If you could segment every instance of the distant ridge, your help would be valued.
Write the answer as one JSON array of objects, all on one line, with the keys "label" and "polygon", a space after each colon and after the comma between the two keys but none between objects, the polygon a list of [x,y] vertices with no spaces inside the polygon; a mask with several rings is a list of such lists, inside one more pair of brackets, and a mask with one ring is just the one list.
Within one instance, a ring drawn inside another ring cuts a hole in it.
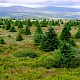
[{"label": "distant ridge", "polygon": [[9,7],[0,7],[1,11],[2,9],[5,10],[28,10],[29,8],[29,10],[33,9],[36,10],[34,9],[39,10],[51,11],[54,12],[52,11],[57,12],[80,12],[80,9],[76,8],[72,8],[62,7],[48,6],[36,8],[25,7],[21,6],[11,6]]},{"label": "distant ridge", "polygon": [[76,8],[71,8],[63,7],[49,6],[41,7],[37,8],[33,8],[20,6],[12,6],[8,7],[0,7],[0,17],[4,18],[8,17],[6,18],[65,18],[76,19],[80,19],[80,9]]},{"label": "distant ridge", "polygon": [[50,6],[46,6],[38,9],[43,10],[49,11],[60,12],[80,12],[80,9],[76,8],[73,8],[61,7]]}]

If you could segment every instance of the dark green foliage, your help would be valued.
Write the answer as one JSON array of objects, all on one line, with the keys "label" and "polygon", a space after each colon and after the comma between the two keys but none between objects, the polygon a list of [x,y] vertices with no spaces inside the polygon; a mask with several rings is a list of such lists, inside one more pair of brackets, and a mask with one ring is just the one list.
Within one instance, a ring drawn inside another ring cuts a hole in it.
[{"label": "dark green foliage", "polygon": [[43,33],[41,28],[42,27],[38,26],[35,32],[34,39],[34,44],[39,45],[41,41]]},{"label": "dark green foliage", "polygon": [[80,39],[80,27],[79,27],[77,32],[75,36],[75,38]]},{"label": "dark green foliage", "polygon": [[19,32],[16,38],[16,41],[22,41],[23,39],[21,34]]},{"label": "dark green foliage", "polygon": [[67,41],[68,43],[69,39],[70,41],[71,35],[70,31],[68,27],[64,26],[64,27],[60,36],[61,40],[63,41]]},{"label": "dark green foliage", "polygon": [[5,44],[5,42],[3,38],[0,38],[0,44]]},{"label": "dark green foliage", "polygon": [[46,33],[42,38],[40,45],[40,49],[44,50],[45,51],[54,51],[54,49],[57,49],[59,45],[58,46],[59,42],[58,44],[58,39],[56,34],[53,28],[50,27],[48,30],[48,32],[46,32]]},{"label": "dark green foliage", "polygon": [[40,26],[38,26],[35,32],[35,34],[43,34],[42,30]]},{"label": "dark green foliage", "polygon": [[7,21],[6,24],[6,30],[9,30],[11,28],[11,24],[10,21]]},{"label": "dark green foliage", "polygon": [[21,21],[18,21],[18,28],[23,28],[23,25]]},{"label": "dark green foliage", "polygon": [[18,26],[18,20],[16,20],[14,24],[16,26]]},{"label": "dark green foliage", "polygon": [[67,23],[65,23],[64,26],[68,28],[70,31],[71,29],[71,25],[70,25]]},{"label": "dark green foliage", "polygon": [[54,26],[60,26],[60,25],[59,21],[55,21]]},{"label": "dark green foliage", "polygon": [[30,30],[28,26],[25,26],[24,33],[26,35],[30,35],[31,34]]},{"label": "dark green foliage", "polygon": [[0,29],[2,27],[0,24]]},{"label": "dark green foliage", "polygon": [[5,29],[5,28],[4,24],[3,26],[0,27],[4,29]]},{"label": "dark green foliage", "polygon": [[38,56],[36,52],[31,49],[25,49],[27,50],[22,50],[18,51],[15,53],[14,54],[15,57],[27,57],[34,58]]},{"label": "dark green foliage", "polygon": [[39,23],[37,19],[35,22],[34,20],[34,26],[37,27],[41,25]]},{"label": "dark green foliage", "polygon": [[71,38],[69,41],[69,42],[74,48],[76,45],[75,41]]},{"label": "dark green foliage", "polygon": [[3,25],[3,21],[0,20],[0,25]]},{"label": "dark green foliage", "polygon": [[19,31],[20,34],[23,34],[24,33],[24,29],[22,28],[20,28]]},{"label": "dark green foliage", "polygon": [[54,56],[54,67],[61,68],[72,68],[77,67],[78,64],[76,58],[75,57],[76,51],[75,50],[71,45],[67,43],[63,43],[62,47],[61,47],[59,52],[55,55]]},{"label": "dark green foliage", "polygon": [[27,26],[31,27],[32,25],[32,23],[30,19],[27,19],[26,22],[26,26]]},{"label": "dark green foliage", "polygon": [[10,32],[16,32],[15,28],[13,26],[10,28]]},{"label": "dark green foliage", "polygon": [[40,26],[43,27],[47,27],[47,23],[46,19],[44,19],[40,22]]}]

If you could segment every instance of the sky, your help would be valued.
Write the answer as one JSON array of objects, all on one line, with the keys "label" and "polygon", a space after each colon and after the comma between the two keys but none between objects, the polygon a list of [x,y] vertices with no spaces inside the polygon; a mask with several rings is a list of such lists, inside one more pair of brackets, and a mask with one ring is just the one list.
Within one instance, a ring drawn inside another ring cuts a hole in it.
[{"label": "sky", "polygon": [[65,7],[76,8],[80,8],[80,0],[0,0],[0,6],[4,6],[5,7],[17,5],[28,7],[37,7],[50,6],[56,6]]}]

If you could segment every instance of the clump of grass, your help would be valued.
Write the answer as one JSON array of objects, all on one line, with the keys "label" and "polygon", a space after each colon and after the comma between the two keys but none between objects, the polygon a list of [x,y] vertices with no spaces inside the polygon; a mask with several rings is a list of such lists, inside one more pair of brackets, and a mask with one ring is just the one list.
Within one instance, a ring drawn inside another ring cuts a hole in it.
[{"label": "clump of grass", "polygon": [[38,56],[36,52],[31,49],[23,49],[25,50],[20,50],[14,53],[13,55],[16,57],[27,57],[34,58]]}]

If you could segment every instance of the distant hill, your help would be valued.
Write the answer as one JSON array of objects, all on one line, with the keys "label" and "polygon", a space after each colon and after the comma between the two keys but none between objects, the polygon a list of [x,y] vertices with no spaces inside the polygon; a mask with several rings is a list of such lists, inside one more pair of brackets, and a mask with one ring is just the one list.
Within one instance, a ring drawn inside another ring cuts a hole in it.
[{"label": "distant hill", "polygon": [[76,8],[73,8],[61,7],[49,6],[45,6],[47,7],[38,8],[41,10],[51,11],[54,12],[52,11],[57,12],[80,12],[80,9]]},{"label": "distant hill", "polygon": [[10,18],[65,18],[76,19],[80,19],[80,9],[72,8],[61,7],[49,6],[42,7],[36,8],[32,8],[20,6],[11,6],[9,7],[0,7],[0,17],[7,18],[5,17]]}]

